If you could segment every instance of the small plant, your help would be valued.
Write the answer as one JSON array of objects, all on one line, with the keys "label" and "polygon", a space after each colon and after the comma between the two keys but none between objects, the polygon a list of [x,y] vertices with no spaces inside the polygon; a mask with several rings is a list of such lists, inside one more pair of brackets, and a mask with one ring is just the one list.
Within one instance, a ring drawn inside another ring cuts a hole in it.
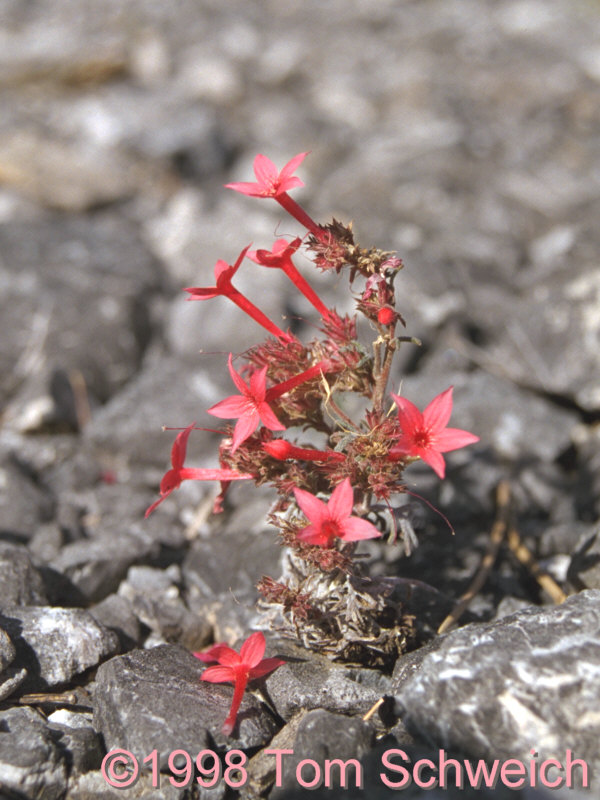
[{"label": "small plant", "polygon": [[[196,423],[180,431],[172,448],[172,466],[160,483],[160,498],[147,509],[147,516],[185,480],[219,480],[222,488],[215,502],[215,511],[221,510],[224,495],[232,480],[253,480],[257,485],[270,484],[278,495],[270,517],[286,550],[284,573],[278,580],[263,576],[258,587],[275,626],[286,635],[297,637],[308,647],[347,662],[389,667],[414,636],[413,622],[394,595],[393,578],[369,579],[355,555],[358,541],[383,535],[376,525],[381,508],[390,510],[387,534],[392,541],[399,536],[391,497],[405,491],[402,472],[411,463],[421,458],[443,480],[446,469],[443,454],[478,441],[477,435],[447,426],[452,412],[452,387],[435,397],[422,412],[406,398],[389,392],[388,385],[393,359],[400,345],[417,341],[397,334],[397,328],[406,324],[396,308],[394,281],[404,264],[394,253],[361,247],[355,242],[352,226],[335,221],[319,226],[287,193],[303,183],[293,174],[307,153],[300,153],[279,171],[267,157],[258,154],[254,162],[255,182],[227,184],[229,188],[253,197],[274,199],[308,230],[304,239],[278,239],[270,250],[244,248],[232,265],[220,260],[214,268],[214,286],[186,288],[190,300],[229,299],[267,331],[270,336],[238,357],[243,365],[236,370],[233,353],[228,358],[229,374],[237,392],[206,411],[215,417],[236,421],[225,428],[219,450],[220,467],[211,470],[184,467],[187,441]],[[282,270],[320,315],[320,336],[307,343],[281,328],[232,285],[245,257],[265,268]],[[323,302],[297,268],[292,259],[302,246],[318,268],[327,272],[346,273],[356,302],[356,315],[343,317]],[[357,419],[344,409],[348,393],[364,397],[362,419]],[[358,314],[365,318],[374,335],[370,347],[360,342],[357,333]],[[222,667],[213,675],[227,681]],[[318,447],[309,439],[318,436]]]}]

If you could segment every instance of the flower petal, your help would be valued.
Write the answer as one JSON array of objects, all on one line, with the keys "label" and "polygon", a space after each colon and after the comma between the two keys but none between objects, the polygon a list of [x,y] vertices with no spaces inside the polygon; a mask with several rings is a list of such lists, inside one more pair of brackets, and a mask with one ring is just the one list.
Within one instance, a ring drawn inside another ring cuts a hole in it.
[{"label": "flower petal", "polygon": [[293,176],[282,180],[278,183],[274,196],[277,197],[282,194],[284,194],[291,189],[301,187],[305,185],[297,176]]},{"label": "flower petal", "polygon": [[249,680],[254,680],[263,677],[286,663],[286,661],[273,657],[271,658],[265,658],[261,660],[259,664],[250,670],[249,675]]},{"label": "flower petal", "polygon": [[413,437],[405,434],[402,434],[390,450],[390,455],[396,456],[394,455],[404,454],[408,455],[415,454],[416,448]]},{"label": "flower petal", "polygon": [[[293,188],[289,183],[292,175],[309,153],[310,151],[299,153],[287,162],[278,175],[280,183],[288,182],[288,187],[282,191],[287,191],[287,188]],[[294,185],[305,185],[297,178],[294,179],[299,182]]]},{"label": "flower petal", "polygon": [[180,469],[184,463],[186,454],[187,444],[190,434],[197,423],[193,422],[180,433],[177,436],[173,444],[171,454],[171,462],[174,469]]},{"label": "flower petal", "polygon": [[214,269],[214,274],[216,282],[218,288],[220,283],[222,284],[224,280],[230,280],[233,275],[233,268],[225,260],[219,259],[216,263]]},{"label": "flower petal", "polygon": [[258,413],[254,407],[241,416],[238,420],[235,426],[232,442],[231,453],[234,453],[241,444],[254,433],[258,426],[260,421]]},{"label": "flower petal", "polygon": [[417,429],[423,426],[423,416],[419,409],[410,401],[393,393],[392,396],[398,408],[398,415],[399,421],[403,434],[409,436]]},{"label": "flower petal", "polygon": [[337,485],[333,491],[327,505],[328,512],[330,517],[340,521],[345,519],[351,515],[354,502],[353,497],[353,490],[349,478],[345,478],[343,482]]},{"label": "flower petal", "polygon": [[225,184],[225,188],[229,188],[235,191],[237,191],[248,196],[263,197],[263,189],[262,184],[255,182],[233,182]]},{"label": "flower petal", "polygon": [[461,448],[468,445],[478,442],[480,438],[474,434],[464,430],[459,429],[447,428],[439,433],[436,437],[435,442],[435,449],[442,453]]},{"label": "flower petal", "polygon": [[171,490],[163,495],[150,506],[148,508],[145,513],[144,517],[147,519],[152,512],[170,495],[173,490]]},{"label": "flower petal", "polygon": [[263,425],[270,430],[275,431],[282,431],[287,429],[278,419],[275,414],[267,403],[263,402],[259,404],[257,409],[259,414],[260,419]]},{"label": "flower petal", "polygon": [[210,287],[206,288],[198,287],[188,287],[183,290],[187,292],[191,295],[187,300],[204,300],[213,298],[219,296],[221,293],[217,287]]},{"label": "flower petal", "polygon": [[259,370],[254,371],[251,375],[249,383],[250,393],[254,401],[258,403],[265,399],[266,391],[266,381],[267,365]]},{"label": "flower petal", "polygon": [[299,507],[310,521],[310,522],[320,528],[322,521],[329,517],[327,505],[309,492],[295,487],[294,492],[294,496]]},{"label": "flower petal", "polygon": [[366,539],[377,538],[382,535],[373,524],[366,520],[356,517],[351,517],[342,524],[342,534],[339,538],[345,541],[356,541]]},{"label": "flower petal", "polygon": [[258,182],[262,186],[264,190],[269,190],[273,188],[273,184],[278,180],[278,173],[276,165],[267,157],[262,154],[257,154],[254,160],[253,165],[254,172]]},{"label": "flower petal", "polygon": [[327,547],[331,545],[330,537],[323,533],[321,525],[312,524],[297,532],[297,540],[309,544]]},{"label": "flower petal", "polygon": [[240,651],[240,658],[242,663],[249,668],[256,667],[263,657],[265,652],[266,644],[264,635],[261,631],[251,634],[242,645]]},{"label": "flower petal", "polygon": [[208,413],[219,418],[230,419],[236,419],[247,413],[248,409],[252,409],[253,405],[247,396],[237,395],[233,395],[219,402],[207,410]]},{"label": "flower petal", "polygon": [[192,652],[192,655],[205,663],[215,662],[219,662],[219,654],[223,648],[228,648],[227,644],[223,642],[215,643],[215,644],[203,651]]},{"label": "flower petal", "polygon": [[234,669],[240,666],[241,661],[239,653],[234,649],[227,645],[223,645],[220,649],[218,655],[219,665]]},{"label": "flower petal", "polygon": [[449,388],[434,398],[423,411],[423,417],[425,425],[431,432],[432,434],[436,434],[442,431],[446,426],[450,419],[453,402],[452,398],[453,386]]},{"label": "flower petal", "polygon": [[228,359],[228,368],[233,382],[236,387],[241,394],[247,396],[249,395],[250,391],[248,386],[239,373],[234,369],[232,359],[234,358],[230,352]]},{"label": "flower petal", "polygon": [[215,683],[230,682],[234,682],[236,679],[236,671],[232,667],[226,666],[210,666],[205,669],[201,676],[201,680]]},{"label": "flower petal", "polygon": [[431,467],[441,480],[445,478],[445,462],[443,457],[439,451],[430,448],[421,450],[420,455],[421,459]]}]

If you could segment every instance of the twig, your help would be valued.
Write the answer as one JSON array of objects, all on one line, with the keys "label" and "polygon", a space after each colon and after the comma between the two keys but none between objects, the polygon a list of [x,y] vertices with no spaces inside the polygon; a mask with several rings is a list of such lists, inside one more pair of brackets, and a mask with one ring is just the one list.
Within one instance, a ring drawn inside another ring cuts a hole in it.
[{"label": "twig", "polygon": [[366,713],[362,718],[363,721],[368,721],[376,712],[384,702],[385,697],[381,697]]},{"label": "twig", "polygon": [[543,571],[531,552],[522,541],[517,530],[511,526],[508,531],[507,538],[507,545],[516,557],[529,571],[538,583],[548,594],[556,604],[562,603],[568,597],[552,577]]},{"label": "twig", "polygon": [[86,382],[81,370],[74,369],[69,372],[68,377],[69,382],[73,395],[77,423],[80,430],[84,428],[91,420],[91,413]]},{"label": "twig", "polygon": [[443,633],[455,625],[484,584],[493,566],[500,546],[506,534],[508,523],[508,515],[510,499],[510,485],[505,481],[501,481],[498,485],[496,491],[496,499],[497,511],[495,521],[490,532],[490,539],[488,549],[482,560],[478,570],[466,592],[461,596],[449,615],[444,619],[438,629],[437,633]]}]

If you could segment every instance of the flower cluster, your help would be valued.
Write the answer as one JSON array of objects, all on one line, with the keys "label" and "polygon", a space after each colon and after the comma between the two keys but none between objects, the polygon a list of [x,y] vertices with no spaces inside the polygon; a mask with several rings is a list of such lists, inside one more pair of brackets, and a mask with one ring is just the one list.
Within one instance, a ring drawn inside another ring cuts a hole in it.
[{"label": "flower cluster", "polygon": [[[215,503],[215,512],[222,508],[223,497],[232,480],[249,480],[274,487],[278,497],[270,517],[289,553],[289,569],[279,582],[264,576],[258,587],[268,603],[278,605],[283,619],[307,645],[331,653],[333,657],[372,663],[400,646],[397,615],[388,634],[381,633],[387,605],[382,593],[367,584],[353,555],[358,541],[382,536],[372,510],[403,490],[403,469],[420,458],[442,479],[446,471],[443,454],[477,441],[478,436],[448,426],[452,408],[451,386],[432,400],[422,413],[410,400],[389,391],[388,384],[394,356],[403,342],[415,341],[396,332],[405,322],[396,308],[394,281],[404,264],[395,254],[374,248],[364,250],[355,242],[352,227],[336,221],[320,226],[287,192],[304,184],[293,174],[307,154],[299,153],[279,171],[267,156],[257,155],[254,162],[255,182],[228,183],[226,187],[254,198],[272,198],[307,230],[304,238],[277,239],[270,249],[242,249],[232,265],[220,259],[214,267],[214,286],[186,288],[189,300],[229,299],[268,333],[267,340],[253,346],[237,359],[229,354],[228,371],[237,392],[207,409],[207,413],[231,423],[225,426],[219,452],[220,465],[211,470],[184,467],[187,442],[195,423],[180,431],[172,448],[172,465],[161,482],[159,499],[148,508],[147,516],[185,480],[220,480],[222,489]],[[319,314],[319,336],[307,343],[280,327],[234,286],[235,277],[246,258],[263,268],[280,269]],[[316,267],[327,272],[347,272],[356,303],[356,315],[340,315],[321,298],[293,262],[301,247],[312,259]],[[247,680],[256,674],[258,648],[235,657],[219,645],[217,660],[221,665],[205,672],[205,680],[234,680],[236,695],[227,727],[231,727]],[[345,409],[348,392],[364,397],[364,418],[355,420]],[[366,319],[375,336],[369,347],[358,339],[357,315]],[[319,446],[293,434],[299,428],[318,436]]]}]

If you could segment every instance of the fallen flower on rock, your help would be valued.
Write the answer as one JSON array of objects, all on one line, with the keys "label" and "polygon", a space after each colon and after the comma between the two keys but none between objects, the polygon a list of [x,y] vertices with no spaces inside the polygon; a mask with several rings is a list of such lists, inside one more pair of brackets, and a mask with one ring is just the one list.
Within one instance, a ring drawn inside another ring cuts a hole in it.
[{"label": "fallen flower on rock", "polygon": [[216,661],[218,666],[208,666],[201,676],[202,680],[214,683],[222,683],[231,682],[234,686],[234,692],[229,713],[223,725],[223,731],[224,735],[230,735],[235,725],[238,711],[248,682],[265,676],[285,663],[282,659],[274,658],[263,658],[266,646],[265,638],[263,632],[256,632],[248,637],[241,647],[239,653],[229,646],[222,644],[215,645],[204,653],[195,653],[194,655],[204,661]]}]

